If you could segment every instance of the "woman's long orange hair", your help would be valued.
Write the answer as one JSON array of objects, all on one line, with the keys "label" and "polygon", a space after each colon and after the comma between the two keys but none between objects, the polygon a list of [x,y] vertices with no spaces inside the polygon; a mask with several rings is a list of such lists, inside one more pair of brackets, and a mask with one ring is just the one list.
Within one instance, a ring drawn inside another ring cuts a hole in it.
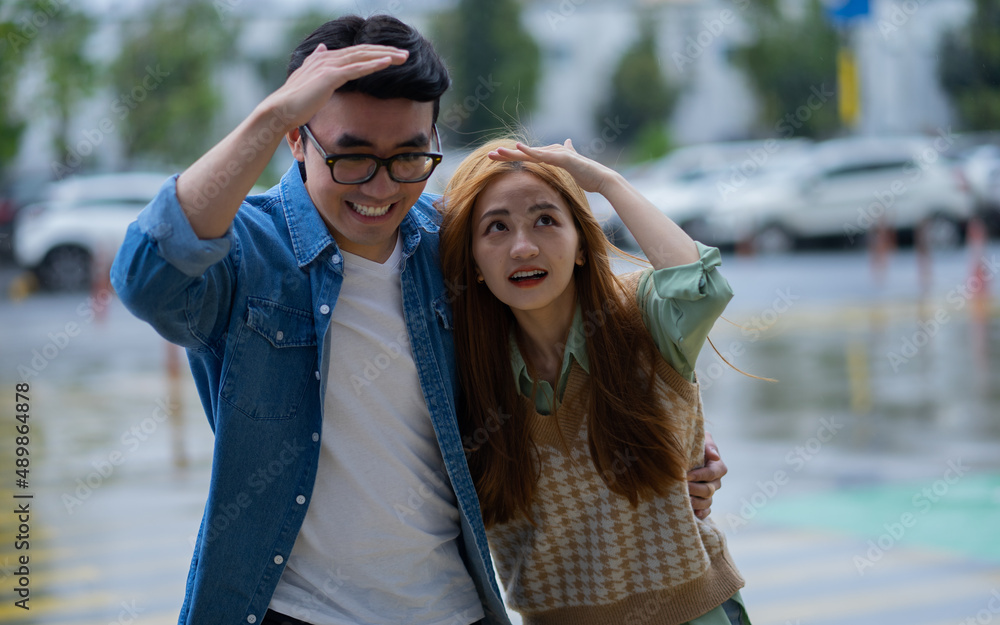
[{"label": "woman's long orange hair", "polygon": [[455,171],[442,200],[443,221],[440,248],[444,277],[452,287],[456,350],[461,387],[458,418],[487,528],[523,514],[530,519],[530,508],[539,473],[535,449],[528,430],[526,409],[515,382],[510,359],[509,336],[516,323],[509,307],[497,299],[485,284],[477,283],[472,247],[474,206],[479,195],[491,181],[509,172],[524,171],[537,176],[562,195],[574,217],[587,262],[574,273],[578,300],[585,318],[591,322],[586,342],[590,364],[590,400],[586,423],[591,456],[597,471],[611,490],[627,498],[633,504],[654,494],[663,494],[671,480],[682,480],[687,470],[686,453],[654,389],[657,349],[640,318],[623,307],[623,297],[630,297],[612,271],[608,254],[609,246],[581,188],[564,169],[539,163],[491,161],[486,154],[500,146],[514,148],[513,140],[495,140],[472,152]]}]

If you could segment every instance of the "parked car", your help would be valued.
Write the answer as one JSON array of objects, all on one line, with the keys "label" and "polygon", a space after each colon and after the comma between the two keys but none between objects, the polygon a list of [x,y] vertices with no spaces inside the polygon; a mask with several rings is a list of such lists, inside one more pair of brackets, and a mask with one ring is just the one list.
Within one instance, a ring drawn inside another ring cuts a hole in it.
[{"label": "parked car", "polygon": [[17,211],[17,206],[13,198],[0,196],[0,261],[7,261],[12,257],[13,251],[13,226]]},{"label": "parked car", "polygon": [[1000,146],[993,144],[982,144],[969,149],[960,155],[961,166],[968,183],[976,204],[976,212],[986,223],[994,234],[1000,234]]},{"label": "parked car", "polygon": [[[741,191],[744,187],[812,145],[807,139],[780,140],[771,139],[762,141],[743,141],[699,144],[678,148],[660,160],[623,172],[630,182],[653,204],[696,239],[704,238],[705,217],[717,204],[727,202],[731,196]],[[617,216],[612,213],[605,225],[605,233],[611,241],[620,247],[633,247],[634,241]]]},{"label": "parked car", "polygon": [[25,207],[20,211],[15,224],[14,243],[15,260],[21,266],[34,272],[42,287],[51,290],[80,290],[90,285],[95,266],[95,259],[99,260],[101,271],[105,270],[123,241],[128,226],[155,195],[170,175],[155,173],[125,173],[104,175],[72,177],[52,184],[47,188],[43,200]]},{"label": "parked car", "polygon": [[18,213],[23,207],[40,200],[43,192],[48,183],[48,179],[40,178],[37,172],[20,172],[0,171],[0,263],[14,262],[13,246],[15,225]]},{"label": "parked car", "polygon": [[930,245],[937,247],[955,246],[961,241],[965,224],[974,212],[974,202],[960,168],[930,140],[922,138],[847,138],[827,141],[802,154],[796,163],[762,178],[724,203],[717,204],[708,216],[705,224],[709,243],[723,246],[749,241],[758,251],[773,252],[786,251],[800,242],[836,239],[854,244],[864,240],[870,228],[880,223],[899,232],[912,234],[919,225],[925,226]]}]

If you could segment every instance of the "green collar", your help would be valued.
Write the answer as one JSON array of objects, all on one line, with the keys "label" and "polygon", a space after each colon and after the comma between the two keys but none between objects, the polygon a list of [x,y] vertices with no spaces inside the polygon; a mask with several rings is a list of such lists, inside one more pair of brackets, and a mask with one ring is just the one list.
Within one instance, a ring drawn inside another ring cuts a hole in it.
[{"label": "green collar", "polygon": [[[574,359],[584,371],[589,374],[589,360],[587,350],[585,329],[581,307],[577,304],[564,352],[562,365],[555,396],[561,398]],[[509,337],[512,369],[521,394],[531,398],[534,382],[528,373],[527,366],[517,344],[513,328]],[[545,381],[538,381],[536,406],[541,414],[551,414],[552,399],[552,390],[550,384]]]}]

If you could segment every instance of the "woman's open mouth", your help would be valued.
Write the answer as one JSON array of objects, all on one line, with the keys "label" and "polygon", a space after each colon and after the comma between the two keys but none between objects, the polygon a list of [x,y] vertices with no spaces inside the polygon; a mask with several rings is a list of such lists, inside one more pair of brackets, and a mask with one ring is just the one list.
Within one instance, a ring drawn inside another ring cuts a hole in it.
[{"label": "woman's open mouth", "polygon": [[536,270],[520,271],[515,272],[509,276],[508,280],[519,286],[533,286],[541,282],[547,276],[547,272],[543,270],[537,269]]}]

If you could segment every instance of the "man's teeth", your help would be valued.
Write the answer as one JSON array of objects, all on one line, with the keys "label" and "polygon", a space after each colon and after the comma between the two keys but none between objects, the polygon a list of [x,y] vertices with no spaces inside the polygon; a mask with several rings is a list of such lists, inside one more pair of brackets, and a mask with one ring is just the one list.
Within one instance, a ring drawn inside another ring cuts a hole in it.
[{"label": "man's teeth", "polygon": [[384,215],[392,205],[392,204],[381,206],[366,206],[351,202],[350,204],[353,210],[365,216],[372,217],[376,217]]},{"label": "man's teeth", "polygon": [[533,271],[524,271],[516,272],[511,275],[511,279],[515,280],[536,277],[540,277],[546,275],[546,272],[539,270],[535,270]]}]

